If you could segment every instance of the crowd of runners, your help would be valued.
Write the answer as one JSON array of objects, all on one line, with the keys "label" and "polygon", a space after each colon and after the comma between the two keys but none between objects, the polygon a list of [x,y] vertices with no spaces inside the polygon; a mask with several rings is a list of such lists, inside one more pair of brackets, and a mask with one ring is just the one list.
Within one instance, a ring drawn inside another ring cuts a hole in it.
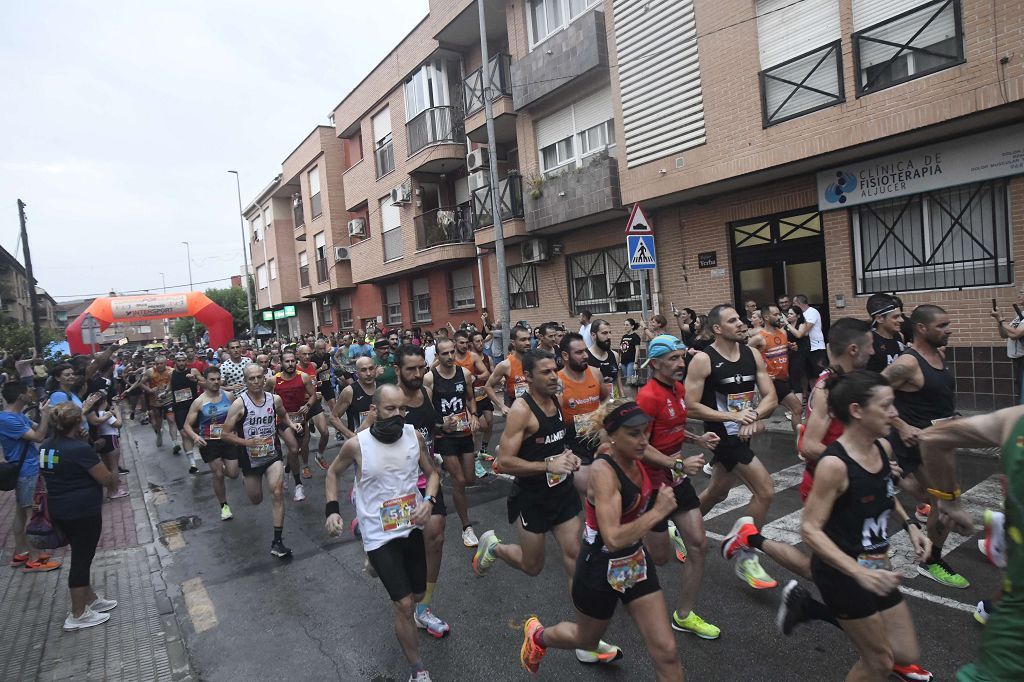
[{"label": "crowd of runners", "polygon": [[[288,481],[294,502],[302,502],[315,467],[324,470],[327,532],[361,537],[367,571],[382,582],[392,606],[395,634],[410,667],[410,680],[429,680],[416,630],[443,638],[451,627],[433,611],[432,596],[440,577],[449,503],[458,517],[460,542],[473,550],[471,571],[492,581],[497,564],[538,577],[546,564],[546,535],[553,535],[575,613],[555,625],[526,620],[520,654],[523,668],[535,673],[549,649],[569,649],[581,663],[611,664],[624,652],[602,638],[620,601],[644,638],[657,680],[684,679],[674,631],[718,639],[701,586],[710,545],[702,519],[739,484],[750,490],[750,502],[718,549],[750,589],[779,591],[778,625],[783,634],[814,619],[843,629],[859,656],[848,680],[931,680],[920,655],[911,614],[889,560],[889,536],[904,528],[917,554],[919,574],[953,590],[970,584],[942,555],[950,531],[973,534],[975,522],[960,505],[954,448],[1000,446],[1007,479],[1006,509],[987,511],[981,550],[1005,575],[1005,593],[979,604],[977,618],[987,624],[979,659],[959,672],[961,680],[1024,680],[1021,529],[1024,488],[1024,406],[964,419],[956,413],[955,381],[944,360],[951,319],[938,305],[919,305],[907,316],[896,296],[872,295],[865,319],[843,318],[831,323],[826,344],[821,316],[801,294],[766,304],[718,305],[704,315],[671,306],[679,335],[660,314],[645,323],[629,319],[620,333],[584,311],[578,333],[553,322],[504,330],[486,320],[432,333],[371,329],[358,335],[267,341],[257,348],[235,339],[223,349],[180,348],[118,356],[116,348],[52,368],[49,390],[55,403],[71,397],[85,414],[84,428],[112,473],[120,468],[112,403],[121,405],[121,420],[149,423],[162,449],[165,423],[172,450],[193,475],[206,463],[224,522],[232,519],[225,479],[242,478],[248,501],[258,506],[269,491],[272,509],[271,554],[284,560],[291,555],[283,536]],[[793,455],[804,461],[802,535],[806,550],[761,536],[775,494],[771,477],[751,446],[775,411],[785,411],[793,430]],[[509,478],[508,529],[473,529],[465,489],[489,474]],[[772,575],[772,562],[800,577],[780,587]],[[660,584],[678,580],[677,602],[668,605]],[[325,457],[332,431],[342,446],[332,462]],[[499,441],[492,444],[496,414],[505,421]],[[699,494],[691,481],[701,475],[711,476]],[[39,565],[39,556],[24,551],[21,561]],[[353,484],[344,491],[344,475],[354,465]],[[122,486],[110,485],[110,497],[126,494]],[[342,511],[346,497],[354,506],[354,516]]]}]

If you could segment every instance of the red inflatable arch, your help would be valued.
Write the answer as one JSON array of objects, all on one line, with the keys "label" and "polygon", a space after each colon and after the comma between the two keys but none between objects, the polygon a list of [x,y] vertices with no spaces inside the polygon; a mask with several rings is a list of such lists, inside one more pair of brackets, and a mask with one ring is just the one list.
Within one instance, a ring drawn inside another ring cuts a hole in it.
[{"label": "red inflatable arch", "polygon": [[[234,336],[233,319],[230,313],[199,291],[186,293],[120,297],[103,297],[95,299],[85,312],[91,314],[100,324],[100,329],[104,330],[115,322],[136,322],[142,320],[185,317],[190,316],[207,327],[210,337],[210,345],[215,348],[225,346]],[[90,353],[91,349],[82,343],[81,326],[84,317],[84,313],[65,329],[72,354]]]}]

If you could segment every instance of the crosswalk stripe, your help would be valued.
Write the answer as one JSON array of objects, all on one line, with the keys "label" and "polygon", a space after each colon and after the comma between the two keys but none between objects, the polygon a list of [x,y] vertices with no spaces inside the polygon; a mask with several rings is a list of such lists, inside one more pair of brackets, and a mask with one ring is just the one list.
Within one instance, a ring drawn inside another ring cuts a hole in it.
[{"label": "crosswalk stripe", "polygon": [[[704,516],[705,522],[744,506],[750,502],[752,496],[749,490],[742,484],[731,489],[726,499],[717,505]],[[775,493],[799,485],[802,479],[803,473],[805,467],[803,463],[799,463],[771,474]]]}]

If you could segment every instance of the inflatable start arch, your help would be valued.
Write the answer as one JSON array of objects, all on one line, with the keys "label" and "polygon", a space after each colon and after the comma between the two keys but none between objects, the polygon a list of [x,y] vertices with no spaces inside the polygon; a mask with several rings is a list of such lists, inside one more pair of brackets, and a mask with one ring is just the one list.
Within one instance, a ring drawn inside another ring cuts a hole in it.
[{"label": "inflatable start arch", "polygon": [[[103,297],[95,299],[85,312],[90,313],[100,324],[100,329],[104,330],[116,322],[134,323],[138,321],[168,318],[193,317],[208,328],[210,339],[210,345],[215,348],[225,346],[234,336],[233,319],[230,313],[199,291],[185,293],[119,297]],[[90,353],[91,349],[82,343],[81,327],[84,317],[84,313],[68,326],[66,332],[72,354]]]}]

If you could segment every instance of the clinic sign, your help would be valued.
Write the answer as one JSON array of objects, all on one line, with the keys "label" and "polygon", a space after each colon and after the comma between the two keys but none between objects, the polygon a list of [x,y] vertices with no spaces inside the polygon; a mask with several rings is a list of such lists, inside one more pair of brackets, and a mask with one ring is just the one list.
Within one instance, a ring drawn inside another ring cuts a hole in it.
[{"label": "clinic sign", "polygon": [[934,190],[1024,173],[1024,125],[1016,125],[917,148],[901,153],[843,165],[817,174],[818,206],[822,211],[917,194]]}]

